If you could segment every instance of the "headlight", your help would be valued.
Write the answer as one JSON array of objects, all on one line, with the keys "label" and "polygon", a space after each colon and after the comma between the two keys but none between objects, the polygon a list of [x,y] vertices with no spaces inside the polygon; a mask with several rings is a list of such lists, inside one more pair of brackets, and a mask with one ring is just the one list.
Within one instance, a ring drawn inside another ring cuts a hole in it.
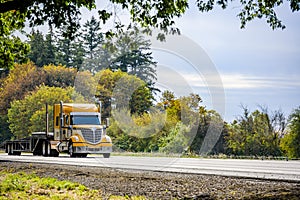
[{"label": "headlight", "polygon": [[109,136],[105,136],[106,141],[111,143],[112,141],[110,137]]},{"label": "headlight", "polygon": [[78,136],[74,136],[74,138],[76,141],[80,141],[79,140]]}]

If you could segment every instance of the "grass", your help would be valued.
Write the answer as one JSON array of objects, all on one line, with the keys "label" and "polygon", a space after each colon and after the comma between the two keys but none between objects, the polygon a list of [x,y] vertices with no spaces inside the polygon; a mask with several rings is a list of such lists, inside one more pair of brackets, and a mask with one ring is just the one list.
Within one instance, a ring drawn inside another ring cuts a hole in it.
[{"label": "grass", "polygon": [[[27,174],[22,172],[14,173],[10,173],[9,171],[1,170],[0,173],[0,200],[15,199],[21,199],[48,200],[62,200],[60,199],[67,200],[88,199],[90,200],[97,199],[102,199],[102,192],[99,190],[92,190],[81,184],[68,181],[60,181],[54,178],[41,178],[34,174]],[[130,197],[112,196],[108,199],[114,200],[118,199],[131,200],[144,200],[144,197]]]},{"label": "grass", "polygon": [[101,199],[102,194],[100,190],[93,190],[89,189],[83,185],[75,183],[68,181],[59,181],[53,178],[41,178],[33,174],[27,174],[22,172],[16,173],[10,173],[6,171],[0,171],[0,200],[5,199],[55,199],[83,199],[87,198],[92,199]]},{"label": "grass", "polygon": [[146,198],[141,196],[132,197],[126,196],[123,197],[119,196],[112,196],[108,199],[111,200],[146,200]]}]

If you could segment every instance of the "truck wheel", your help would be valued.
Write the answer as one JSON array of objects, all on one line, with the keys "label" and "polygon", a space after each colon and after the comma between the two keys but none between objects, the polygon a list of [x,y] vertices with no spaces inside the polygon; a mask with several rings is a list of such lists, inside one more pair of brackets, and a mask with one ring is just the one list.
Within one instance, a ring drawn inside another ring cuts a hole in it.
[{"label": "truck wheel", "polygon": [[103,156],[105,158],[109,158],[110,157],[110,153],[104,153]]},{"label": "truck wheel", "polygon": [[69,153],[70,157],[76,157],[77,155],[78,154],[74,153],[74,151],[72,143],[70,141],[69,146]]},{"label": "truck wheel", "polygon": [[84,153],[80,154],[80,157],[85,158],[87,157],[87,153]]},{"label": "truck wheel", "polygon": [[46,157],[46,156],[50,155],[50,146],[47,141],[43,141],[42,148],[42,155]]},{"label": "truck wheel", "polygon": [[53,149],[51,149],[50,152],[50,156],[54,157],[58,157],[59,156],[59,152],[57,150]]}]

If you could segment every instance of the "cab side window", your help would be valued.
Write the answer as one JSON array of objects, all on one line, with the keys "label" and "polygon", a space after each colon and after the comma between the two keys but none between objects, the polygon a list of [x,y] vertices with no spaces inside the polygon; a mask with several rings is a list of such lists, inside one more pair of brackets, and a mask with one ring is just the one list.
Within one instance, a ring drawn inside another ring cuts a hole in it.
[{"label": "cab side window", "polygon": [[56,120],[54,121],[56,121],[55,126],[59,126],[59,116],[56,116]]},{"label": "cab side window", "polygon": [[66,115],[65,118],[65,123],[66,125],[70,125],[69,122],[70,122],[69,119],[69,115]]}]

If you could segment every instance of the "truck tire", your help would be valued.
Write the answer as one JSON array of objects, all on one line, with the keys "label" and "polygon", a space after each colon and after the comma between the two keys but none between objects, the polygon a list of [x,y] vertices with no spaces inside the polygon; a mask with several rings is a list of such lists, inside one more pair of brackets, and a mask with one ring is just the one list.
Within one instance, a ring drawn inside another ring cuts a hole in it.
[{"label": "truck tire", "polygon": [[105,158],[109,158],[110,157],[110,153],[104,153],[103,156]]},{"label": "truck tire", "polygon": [[87,157],[87,153],[82,153],[81,152],[80,157],[85,158]]},{"label": "truck tire", "polygon": [[50,156],[54,157],[58,157],[59,156],[59,152],[57,150],[53,149],[51,149],[50,152]]},{"label": "truck tire", "polygon": [[12,149],[12,145],[10,144],[8,144],[7,147],[7,151],[8,155],[13,155]]},{"label": "truck tire", "polygon": [[43,141],[42,146],[42,155],[45,156],[45,157],[50,155],[50,144],[49,146],[48,141]]},{"label": "truck tire", "polygon": [[69,147],[68,148],[70,157],[77,157],[77,155],[78,154],[74,153],[73,145],[72,142],[69,142]]}]

